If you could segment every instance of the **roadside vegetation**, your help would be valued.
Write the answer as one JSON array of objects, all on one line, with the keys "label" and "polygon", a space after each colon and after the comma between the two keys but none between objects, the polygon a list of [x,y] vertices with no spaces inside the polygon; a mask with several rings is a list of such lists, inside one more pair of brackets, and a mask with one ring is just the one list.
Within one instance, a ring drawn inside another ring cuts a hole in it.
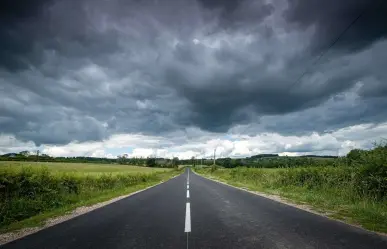
[{"label": "roadside vegetation", "polygon": [[110,165],[51,163],[13,162],[0,162],[0,232],[21,228],[27,226],[33,226],[40,225],[47,218],[63,214],[77,207],[97,203],[147,187],[168,179],[181,172],[177,167],[172,169],[139,167],[123,165]]},{"label": "roadside vegetation", "polygon": [[[281,158],[271,159],[263,163],[267,164],[274,163],[266,168],[257,168],[237,167],[228,169],[223,167],[196,167],[196,172],[234,185],[265,193],[278,195],[299,204],[308,204],[314,209],[331,217],[344,220],[350,223],[359,225],[370,230],[387,233],[387,145],[377,145],[373,150],[352,150],[346,157],[325,159],[307,159],[314,163],[308,165],[303,163],[297,166],[296,162],[306,159],[302,158],[282,158],[284,162],[279,162]],[[320,163],[324,165],[315,165]]]}]

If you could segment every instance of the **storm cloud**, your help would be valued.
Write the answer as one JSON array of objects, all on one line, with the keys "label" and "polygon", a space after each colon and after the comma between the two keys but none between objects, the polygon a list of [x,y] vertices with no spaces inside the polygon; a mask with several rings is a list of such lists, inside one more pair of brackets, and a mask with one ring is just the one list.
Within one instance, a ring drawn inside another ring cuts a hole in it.
[{"label": "storm cloud", "polygon": [[386,10],[387,12],[387,2],[378,0],[345,0],[341,1],[327,0],[328,1],[313,0],[309,1],[305,0],[289,0],[289,7],[285,13],[288,21],[296,24],[303,28],[314,26],[316,31],[312,41],[312,47],[318,49],[322,49],[326,48],[340,36],[348,27],[351,23],[355,23],[340,39],[335,46],[334,49],[350,52],[363,49],[368,46],[372,45],[376,41],[384,39],[387,35],[387,28],[381,24],[387,22]]},{"label": "storm cloud", "polygon": [[[360,0],[330,1],[315,0],[219,1],[170,0],[166,1],[82,0],[37,0],[26,3],[19,1],[2,1],[0,20],[0,133],[14,136],[21,141],[31,141],[37,144],[65,145],[72,142],[102,141],[116,134],[132,133],[172,138],[176,132],[192,128],[216,134],[234,133],[256,135],[266,131],[286,135],[300,135],[325,132],[363,123],[379,124],[387,121],[387,74],[384,68],[387,63],[387,10],[385,2]],[[331,48],[332,43],[339,37],[339,41]],[[316,63],[316,59],[323,53],[323,57]],[[351,27],[343,33],[352,22]]]}]

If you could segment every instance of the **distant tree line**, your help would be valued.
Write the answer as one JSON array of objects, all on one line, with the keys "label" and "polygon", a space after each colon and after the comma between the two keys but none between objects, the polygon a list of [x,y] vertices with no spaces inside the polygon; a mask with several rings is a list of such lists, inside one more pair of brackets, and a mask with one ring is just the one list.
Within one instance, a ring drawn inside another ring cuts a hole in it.
[{"label": "distant tree line", "polygon": [[36,152],[22,151],[18,153],[10,153],[4,154],[0,156],[0,161],[31,161],[31,162],[35,161],[44,162],[67,162],[72,163],[70,162],[79,163],[84,163],[88,162],[93,163],[116,163],[117,159],[102,158],[92,157],[52,157],[46,154],[40,154]]},{"label": "distant tree line", "polygon": [[[326,166],[334,164],[341,164],[347,160],[336,156],[321,156],[313,155],[288,157],[290,156],[280,156],[277,154],[259,154],[250,157],[240,158],[217,158],[215,161],[216,165],[221,166],[225,168],[246,167],[255,168],[284,168],[297,167],[320,166]],[[190,159],[182,160],[179,162],[183,165],[199,165],[210,166],[214,164],[214,160],[210,158],[205,159],[197,158],[192,158]]]},{"label": "distant tree line", "polygon": [[[304,167],[333,166],[355,166],[361,162],[370,152],[369,150],[353,149],[345,157],[329,156],[322,156],[312,155],[291,157],[289,156],[280,156],[277,154],[260,154],[249,157],[241,158],[216,158],[215,164],[225,168],[245,167],[256,168],[281,168]],[[133,165],[149,167],[164,167],[169,168],[178,167],[178,165],[190,165],[194,166],[199,165],[211,166],[215,163],[212,158],[195,158],[179,160],[176,156],[174,159],[149,157],[147,158],[129,158],[127,154],[120,155],[116,159],[89,157],[52,157],[48,155],[24,151],[17,153],[9,153],[0,156],[0,160],[5,161],[29,161],[52,162],[85,163],[121,164],[126,165]],[[380,155],[387,155],[387,145],[377,145],[373,151],[377,150]]]},{"label": "distant tree line", "polygon": [[38,150],[37,152],[22,151],[18,153],[9,153],[0,155],[0,161],[15,161],[48,162],[55,162],[78,163],[92,163],[111,164],[134,165],[138,166],[155,167],[159,167],[172,168],[177,167],[180,163],[179,159],[176,157],[172,159],[156,158],[148,157],[150,158],[129,158],[127,154],[121,155],[116,158],[109,158],[87,157],[53,157],[46,154],[39,154]]},{"label": "distant tree line", "polygon": [[[315,155],[299,156],[292,157],[288,156],[281,156],[273,154],[268,154],[258,155],[250,157],[238,159],[230,158],[220,158],[216,159],[216,165],[226,168],[244,167],[255,168],[283,168],[306,167],[324,167],[328,166],[335,167],[347,166],[352,167],[356,167],[367,164],[372,159],[373,162],[384,162],[387,158],[387,143],[383,143],[381,144],[375,144],[374,148],[370,150],[354,149],[350,151],[347,155],[342,157],[332,156],[319,156]],[[206,165],[212,165],[212,163]]]}]

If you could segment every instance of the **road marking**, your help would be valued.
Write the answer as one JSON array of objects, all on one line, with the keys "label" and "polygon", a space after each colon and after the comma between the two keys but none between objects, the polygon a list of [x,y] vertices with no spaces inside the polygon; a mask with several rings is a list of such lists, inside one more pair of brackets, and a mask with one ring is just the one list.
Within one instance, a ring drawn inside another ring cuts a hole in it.
[{"label": "road marking", "polygon": [[187,184],[187,189],[189,189],[189,184]]},{"label": "road marking", "polygon": [[187,198],[190,198],[189,190],[187,188]]},{"label": "road marking", "polygon": [[185,232],[191,232],[191,221],[190,208],[190,204],[188,201],[186,204],[186,209],[185,224]]},{"label": "road marking", "polygon": [[46,230],[55,225],[60,224],[73,219],[80,216],[85,215],[90,212],[112,204],[125,198],[133,197],[142,193],[152,188],[154,188],[173,179],[182,176],[183,178],[183,174],[179,174],[167,180],[158,183],[140,190],[127,194],[115,197],[105,201],[96,204],[91,206],[86,210],[79,211],[73,214],[60,216],[59,215],[60,219],[56,219],[51,221],[45,225],[41,227],[35,227],[24,232],[25,231],[15,234],[13,232],[1,233],[0,236],[0,247],[6,244],[16,240],[38,232],[44,230]]}]

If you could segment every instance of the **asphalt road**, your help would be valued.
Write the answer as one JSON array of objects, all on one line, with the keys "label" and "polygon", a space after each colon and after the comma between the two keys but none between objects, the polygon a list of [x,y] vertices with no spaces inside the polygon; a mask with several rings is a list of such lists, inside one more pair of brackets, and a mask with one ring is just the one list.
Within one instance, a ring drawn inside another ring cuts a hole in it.
[{"label": "asphalt road", "polygon": [[185,173],[165,183],[68,221],[7,244],[0,248],[10,249],[99,248],[124,249],[133,248],[249,248],[346,248],[351,249],[370,248],[374,249],[387,248],[387,238],[292,207],[243,191],[214,182],[201,177],[187,170]]}]

